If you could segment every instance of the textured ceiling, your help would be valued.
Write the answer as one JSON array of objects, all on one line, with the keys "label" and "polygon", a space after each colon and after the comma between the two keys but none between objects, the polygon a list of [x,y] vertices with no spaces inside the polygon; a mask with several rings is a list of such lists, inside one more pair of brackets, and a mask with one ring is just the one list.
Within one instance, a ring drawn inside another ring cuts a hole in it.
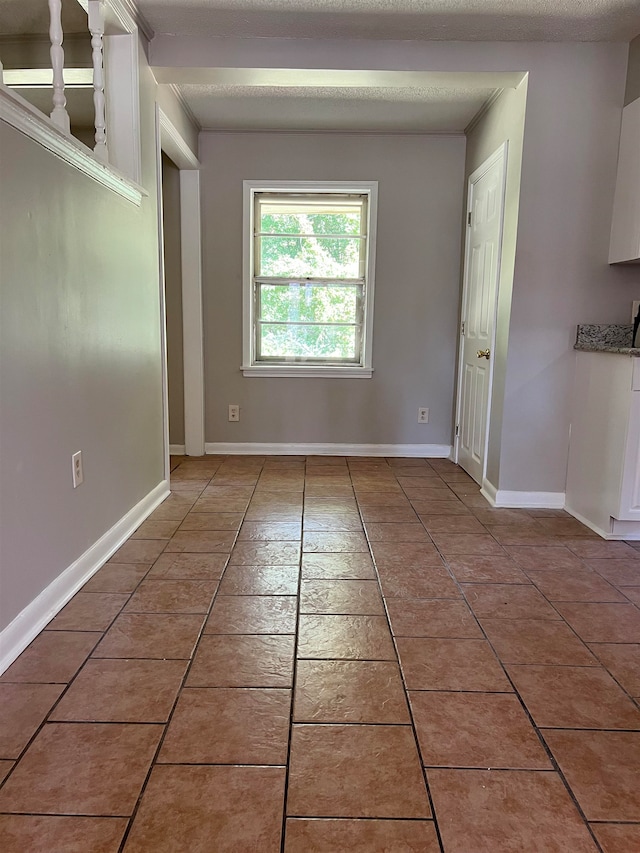
[{"label": "textured ceiling", "polygon": [[202,127],[207,129],[261,130],[409,132],[462,131],[495,90],[435,87],[395,89],[340,87],[315,88],[305,87],[257,87],[180,85],[179,89]]},{"label": "textured ceiling", "polygon": [[[49,13],[47,0],[0,0],[0,35],[33,35],[48,34],[49,28]],[[87,15],[76,0],[63,0],[62,7],[63,32],[68,33],[87,32]]]},{"label": "textured ceiling", "polygon": [[636,0],[138,0],[138,6],[156,33],[227,37],[353,38],[392,39],[571,41],[629,41],[640,32],[640,3]]}]

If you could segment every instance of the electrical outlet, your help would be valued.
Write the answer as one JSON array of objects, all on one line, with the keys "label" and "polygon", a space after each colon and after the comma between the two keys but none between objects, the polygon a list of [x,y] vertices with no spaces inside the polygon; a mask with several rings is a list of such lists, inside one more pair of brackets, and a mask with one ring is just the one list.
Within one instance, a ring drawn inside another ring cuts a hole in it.
[{"label": "electrical outlet", "polygon": [[230,404],[228,408],[228,420],[231,422],[239,422],[240,418],[240,409],[239,405],[235,404]]},{"label": "electrical outlet", "polygon": [[83,472],[82,451],[78,451],[72,455],[72,475],[73,487],[74,489],[83,483],[84,477]]},{"label": "electrical outlet", "polygon": [[424,408],[422,407],[418,409],[418,423],[422,423],[424,424],[429,422],[429,408]]}]

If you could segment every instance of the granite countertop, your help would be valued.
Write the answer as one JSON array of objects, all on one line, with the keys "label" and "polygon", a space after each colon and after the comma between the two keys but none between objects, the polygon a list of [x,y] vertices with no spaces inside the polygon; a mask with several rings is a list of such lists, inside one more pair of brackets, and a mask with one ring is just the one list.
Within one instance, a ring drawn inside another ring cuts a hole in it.
[{"label": "granite countertop", "polygon": [[577,336],[574,349],[583,351],[617,353],[631,356],[640,357],[640,347],[632,347],[633,329],[632,324],[583,324],[577,326]]}]

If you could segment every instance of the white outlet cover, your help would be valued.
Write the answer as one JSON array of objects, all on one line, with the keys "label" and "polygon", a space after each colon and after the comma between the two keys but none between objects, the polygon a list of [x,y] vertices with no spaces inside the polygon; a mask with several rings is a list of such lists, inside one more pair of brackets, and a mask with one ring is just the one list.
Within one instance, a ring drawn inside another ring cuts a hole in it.
[{"label": "white outlet cover", "polygon": [[78,451],[72,455],[72,480],[74,489],[83,483],[84,478],[83,473],[82,452]]}]

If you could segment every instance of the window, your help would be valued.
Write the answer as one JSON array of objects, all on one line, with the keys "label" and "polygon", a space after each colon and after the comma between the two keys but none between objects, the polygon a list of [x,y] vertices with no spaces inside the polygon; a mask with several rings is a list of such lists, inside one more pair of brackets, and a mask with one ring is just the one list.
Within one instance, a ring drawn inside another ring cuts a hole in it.
[{"label": "window", "polygon": [[349,184],[293,182],[288,184],[245,182],[245,263],[244,375],[371,377],[371,337],[373,313],[373,282],[377,186],[375,182]]}]

